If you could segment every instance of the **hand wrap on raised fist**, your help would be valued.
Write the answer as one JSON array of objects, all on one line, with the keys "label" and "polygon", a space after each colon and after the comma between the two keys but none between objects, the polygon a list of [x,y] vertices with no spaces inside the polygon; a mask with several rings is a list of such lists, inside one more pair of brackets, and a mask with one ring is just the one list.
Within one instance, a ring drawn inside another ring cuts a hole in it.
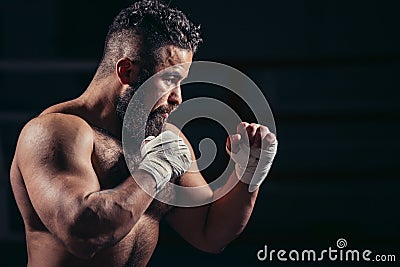
[{"label": "hand wrap on raised fist", "polygon": [[146,143],[141,147],[141,152],[142,160],[138,167],[138,169],[144,170],[152,175],[156,182],[156,192],[159,192],[167,183],[172,178],[180,177],[190,166],[192,161],[190,151],[189,149],[182,139],[171,131],[164,131],[158,137],[150,136],[145,139]]},{"label": "hand wrap on raised fist", "polygon": [[258,148],[251,148],[247,145],[243,143],[239,143],[239,150],[235,154],[227,148],[227,152],[235,163],[235,169],[237,177],[243,182],[249,185],[249,192],[255,191],[261,184],[265,179],[270,169],[274,158],[276,154],[277,150],[278,143],[276,138],[274,136],[273,140],[263,140],[263,142],[267,142],[263,145],[264,149]]}]

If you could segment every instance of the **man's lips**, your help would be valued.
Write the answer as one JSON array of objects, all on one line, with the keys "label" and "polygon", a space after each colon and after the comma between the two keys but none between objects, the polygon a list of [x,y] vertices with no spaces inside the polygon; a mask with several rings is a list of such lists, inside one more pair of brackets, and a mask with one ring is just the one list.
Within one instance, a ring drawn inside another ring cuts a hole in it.
[{"label": "man's lips", "polygon": [[178,108],[175,107],[173,108],[172,108],[168,110],[165,110],[163,113],[162,111],[162,115],[161,113],[162,117],[166,118],[170,117],[168,116]]},{"label": "man's lips", "polygon": [[171,113],[175,111],[177,108],[176,106],[172,106],[170,107],[162,107],[157,109],[153,112],[155,116],[160,116],[166,119],[167,118],[169,117]]}]

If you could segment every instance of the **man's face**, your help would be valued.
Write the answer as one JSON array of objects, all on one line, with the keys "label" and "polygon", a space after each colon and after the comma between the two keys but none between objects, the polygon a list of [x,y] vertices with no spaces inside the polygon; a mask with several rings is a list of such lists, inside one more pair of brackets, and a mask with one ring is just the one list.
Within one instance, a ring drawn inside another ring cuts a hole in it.
[{"label": "man's face", "polygon": [[[127,126],[133,131],[132,134],[139,136],[145,129],[145,136],[156,136],[160,134],[170,113],[174,111],[182,102],[182,98],[180,85],[183,79],[187,77],[192,59],[193,53],[189,50],[181,49],[175,46],[169,45],[161,48],[159,52],[160,58],[159,63],[155,68],[155,74],[143,90],[138,90],[145,80],[145,73],[139,74],[139,78],[122,94],[117,104],[117,113],[119,118],[123,121],[128,104],[132,101],[131,105],[134,105],[136,114],[127,114],[129,120],[125,119],[125,123],[129,122]],[[132,100],[133,94],[137,94]]]}]

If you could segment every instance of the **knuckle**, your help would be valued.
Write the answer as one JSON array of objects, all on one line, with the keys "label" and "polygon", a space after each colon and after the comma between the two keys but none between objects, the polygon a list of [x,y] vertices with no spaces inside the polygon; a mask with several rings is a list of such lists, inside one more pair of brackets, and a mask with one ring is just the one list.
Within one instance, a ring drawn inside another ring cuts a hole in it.
[{"label": "knuckle", "polygon": [[262,126],[264,125],[260,126],[262,129],[268,133],[270,133],[270,131],[268,127],[266,126]]},{"label": "knuckle", "polygon": [[243,122],[239,124],[237,128],[237,133],[241,135],[244,135],[247,131],[248,124],[247,123],[243,123]]},{"label": "knuckle", "polygon": [[265,138],[264,138],[267,143],[270,144],[274,143],[276,141],[276,137],[274,133],[269,132],[269,133],[266,134]]}]

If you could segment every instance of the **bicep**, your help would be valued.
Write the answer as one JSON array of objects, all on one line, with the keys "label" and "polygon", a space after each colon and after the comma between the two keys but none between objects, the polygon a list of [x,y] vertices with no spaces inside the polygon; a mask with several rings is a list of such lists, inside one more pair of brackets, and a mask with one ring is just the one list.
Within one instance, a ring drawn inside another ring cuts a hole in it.
[{"label": "bicep", "polygon": [[64,129],[64,126],[68,127],[68,125],[59,125],[60,129],[46,129],[45,127],[50,125],[43,124],[39,125],[30,125],[22,132],[18,142],[16,154],[18,166],[23,177],[30,200],[36,212],[48,230],[62,239],[66,236],[69,228],[73,223],[80,211],[81,204],[85,196],[91,192],[99,190],[99,184],[95,173],[92,167],[90,157],[91,151],[90,136],[87,136],[82,129]]}]

